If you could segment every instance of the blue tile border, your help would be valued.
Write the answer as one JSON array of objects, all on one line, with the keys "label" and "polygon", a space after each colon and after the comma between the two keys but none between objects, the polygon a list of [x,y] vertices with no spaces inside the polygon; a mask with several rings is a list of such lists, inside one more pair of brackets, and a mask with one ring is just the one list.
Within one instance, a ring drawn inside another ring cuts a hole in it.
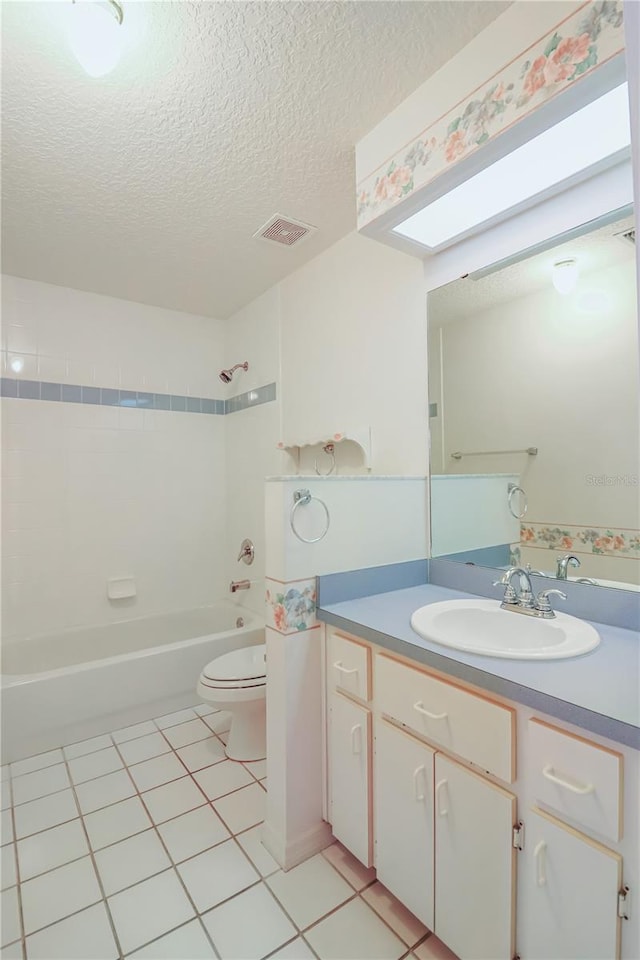
[{"label": "blue tile border", "polygon": [[238,412],[276,399],[276,383],[271,383],[227,400],[164,394],[101,387],[17,379],[2,377],[0,381],[0,397],[86,404],[213,415],[224,415]]}]

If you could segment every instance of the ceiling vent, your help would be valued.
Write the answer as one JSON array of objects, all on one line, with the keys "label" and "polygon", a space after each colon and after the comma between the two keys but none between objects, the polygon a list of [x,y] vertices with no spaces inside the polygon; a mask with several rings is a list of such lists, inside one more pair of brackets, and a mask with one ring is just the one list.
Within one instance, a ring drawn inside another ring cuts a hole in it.
[{"label": "ceiling vent", "polygon": [[619,238],[635,245],[636,241],[636,233],[635,229],[631,229],[615,235]]},{"label": "ceiling vent", "polygon": [[316,227],[276,214],[252,236],[256,239],[263,240],[289,247],[299,243],[308,236],[317,231]]}]

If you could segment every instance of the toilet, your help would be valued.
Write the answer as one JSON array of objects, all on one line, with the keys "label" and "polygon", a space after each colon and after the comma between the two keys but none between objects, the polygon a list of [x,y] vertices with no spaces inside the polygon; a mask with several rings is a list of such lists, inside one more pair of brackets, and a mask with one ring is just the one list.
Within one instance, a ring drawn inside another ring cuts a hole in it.
[{"label": "toilet", "polygon": [[218,709],[229,711],[232,717],[226,750],[227,757],[232,760],[249,761],[264,759],[266,755],[266,643],[230,651],[212,660],[203,670],[198,681],[197,692],[200,698]]}]

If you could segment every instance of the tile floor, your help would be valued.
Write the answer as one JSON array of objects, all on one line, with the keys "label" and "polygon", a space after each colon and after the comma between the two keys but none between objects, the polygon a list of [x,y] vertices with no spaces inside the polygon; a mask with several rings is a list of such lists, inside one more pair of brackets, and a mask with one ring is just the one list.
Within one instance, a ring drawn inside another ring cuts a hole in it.
[{"label": "tile floor", "polygon": [[338,843],[285,874],[281,871],[260,840],[267,786],[265,761],[244,764],[226,760],[224,749],[229,715],[199,706],[2,767],[2,960],[114,960],[125,957],[141,960],[256,960],[267,957],[282,960],[455,960],[454,956],[375,880],[375,872],[364,868]]}]

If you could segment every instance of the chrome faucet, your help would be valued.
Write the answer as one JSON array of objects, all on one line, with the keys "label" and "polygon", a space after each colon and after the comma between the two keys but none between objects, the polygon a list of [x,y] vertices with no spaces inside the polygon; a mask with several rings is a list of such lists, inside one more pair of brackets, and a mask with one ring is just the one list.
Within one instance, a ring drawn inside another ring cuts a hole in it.
[{"label": "chrome faucet", "polygon": [[[501,609],[546,619],[550,619],[555,617],[549,598],[553,595],[558,595],[563,600],[567,598],[562,591],[555,589],[542,591],[536,596],[533,590],[529,571],[521,567],[513,567],[508,569],[500,580],[494,582],[494,586],[503,585],[505,589]],[[515,588],[512,581],[517,574],[519,578],[519,590]]]},{"label": "chrome faucet", "polygon": [[579,559],[574,555],[569,554],[557,558],[557,565],[556,578],[560,580],[568,580],[567,571],[568,565],[570,565],[576,568],[580,567],[581,563]]}]

